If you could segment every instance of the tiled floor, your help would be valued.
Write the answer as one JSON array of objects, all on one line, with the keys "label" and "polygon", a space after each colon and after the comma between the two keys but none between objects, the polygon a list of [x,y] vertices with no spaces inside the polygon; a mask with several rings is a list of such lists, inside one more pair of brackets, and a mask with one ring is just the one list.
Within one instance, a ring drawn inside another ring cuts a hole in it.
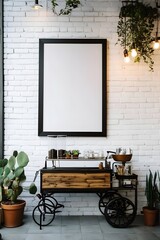
[{"label": "tiled floor", "polygon": [[108,224],[103,216],[56,216],[54,221],[48,226],[44,227],[40,230],[38,225],[36,225],[32,219],[32,217],[27,215],[24,219],[24,223],[22,226],[15,228],[8,228],[2,227],[0,230],[3,240],[64,240],[156,240],[160,239],[160,226],[151,227],[147,227],[143,225],[143,216],[138,216],[134,222],[130,227],[123,229],[113,228]]}]

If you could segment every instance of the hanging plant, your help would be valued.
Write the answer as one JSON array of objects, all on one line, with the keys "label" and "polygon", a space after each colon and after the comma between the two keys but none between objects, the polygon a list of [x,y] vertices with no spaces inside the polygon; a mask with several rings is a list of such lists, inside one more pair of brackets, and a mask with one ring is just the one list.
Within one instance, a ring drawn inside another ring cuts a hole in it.
[{"label": "hanging plant", "polygon": [[[67,15],[71,13],[73,9],[77,8],[80,3],[80,0],[66,0],[66,3],[64,9],[60,9],[59,15]],[[58,5],[57,1],[55,0],[51,0],[52,6],[53,13],[54,12],[56,13],[55,9]]]},{"label": "hanging plant", "polygon": [[151,43],[153,41],[152,34],[154,27],[154,23],[157,18],[158,11],[157,8],[154,8],[148,5],[141,2],[140,4],[138,1],[129,1],[125,1],[125,6],[122,6],[120,12],[118,24],[117,29],[118,37],[118,41],[122,47],[126,50],[127,49],[129,53],[130,53],[133,48],[136,50],[137,54],[134,59],[134,62],[140,62],[141,59],[143,59],[145,63],[149,64],[149,67],[152,72],[153,70],[153,66],[154,62],[152,58],[153,52],[154,54],[154,49],[152,48]]}]

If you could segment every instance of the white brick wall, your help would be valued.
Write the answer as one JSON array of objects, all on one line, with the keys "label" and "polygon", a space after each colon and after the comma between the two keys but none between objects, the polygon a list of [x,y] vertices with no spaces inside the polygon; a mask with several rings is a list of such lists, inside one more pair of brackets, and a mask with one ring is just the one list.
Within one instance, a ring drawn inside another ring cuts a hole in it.
[{"label": "white brick wall", "polygon": [[[51,9],[50,1],[48,0],[48,9],[43,9],[39,11],[33,11],[31,7],[35,1],[4,0],[4,62],[5,84],[5,156],[10,155],[14,149],[26,151],[30,157],[30,161],[27,171],[28,182],[32,181],[35,171],[44,166],[44,160],[52,140],[45,137],[37,137],[38,127],[38,50],[39,38],[105,38],[108,40],[107,83],[107,138],[69,138],[67,141],[67,148],[79,148],[82,153],[86,149],[114,150],[118,147],[132,147],[134,156],[133,154],[132,164],[134,172],[139,175],[138,198],[138,208],[140,213],[141,207],[145,204],[144,189],[144,185],[145,175],[149,168],[153,170],[160,169],[160,163],[159,159],[160,153],[160,67],[160,50],[157,50],[155,57],[154,73],[148,72],[148,66],[142,62],[137,64],[131,63],[126,66],[123,62],[123,51],[119,45],[115,45],[117,38],[116,29],[119,11],[122,3],[118,0],[100,0],[96,1],[88,0],[82,0],[82,6],[72,12],[71,16],[58,16],[54,15]],[[93,194],[58,194],[59,200],[66,206],[62,214],[68,214],[72,215],[81,214],[100,214],[97,205],[98,198]],[[31,211],[32,207],[36,205],[35,199],[24,193],[28,203],[26,211]],[[45,6],[46,0],[39,1]],[[39,178],[36,183],[39,185]]]}]

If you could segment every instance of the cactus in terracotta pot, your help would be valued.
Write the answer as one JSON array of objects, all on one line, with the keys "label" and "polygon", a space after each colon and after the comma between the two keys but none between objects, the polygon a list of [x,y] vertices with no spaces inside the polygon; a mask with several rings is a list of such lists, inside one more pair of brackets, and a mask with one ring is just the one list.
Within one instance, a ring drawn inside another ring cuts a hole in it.
[{"label": "cactus in terracotta pot", "polygon": [[[17,151],[14,151],[13,155],[8,159],[1,159],[0,162],[0,200],[3,211],[4,226],[9,227],[16,227],[21,225],[23,221],[24,207],[25,209],[26,201],[24,200],[18,199],[19,195],[27,188],[21,185],[26,180],[25,169],[29,161],[28,155],[24,152],[22,151],[18,153]],[[36,186],[33,181],[27,189],[31,194],[35,194],[37,190]]]},{"label": "cactus in terracotta pot", "polygon": [[[14,151],[13,155],[8,159],[1,159],[0,162],[0,201],[7,201],[16,202],[18,197],[22,193],[25,188],[21,184],[26,180],[25,169],[24,169],[27,165],[29,161],[28,155],[24,152],[22,151],[18,153],[17,151]],[[32,183],[31,184],[28,189],[30,194],[35,194],[37,190],[36,184]]]}]

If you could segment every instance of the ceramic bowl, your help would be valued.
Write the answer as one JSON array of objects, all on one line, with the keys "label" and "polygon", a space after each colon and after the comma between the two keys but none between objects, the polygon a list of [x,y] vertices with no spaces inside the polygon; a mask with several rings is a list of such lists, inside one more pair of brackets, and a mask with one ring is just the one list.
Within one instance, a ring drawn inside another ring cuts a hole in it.
[{"label": "ceramic bowl", "polygon": [[112,155],[112,158],[115,160],[113,161],[118,161],[125,162],[130,161],[132,157],[132,154],[127,154],[123,155]]}]

